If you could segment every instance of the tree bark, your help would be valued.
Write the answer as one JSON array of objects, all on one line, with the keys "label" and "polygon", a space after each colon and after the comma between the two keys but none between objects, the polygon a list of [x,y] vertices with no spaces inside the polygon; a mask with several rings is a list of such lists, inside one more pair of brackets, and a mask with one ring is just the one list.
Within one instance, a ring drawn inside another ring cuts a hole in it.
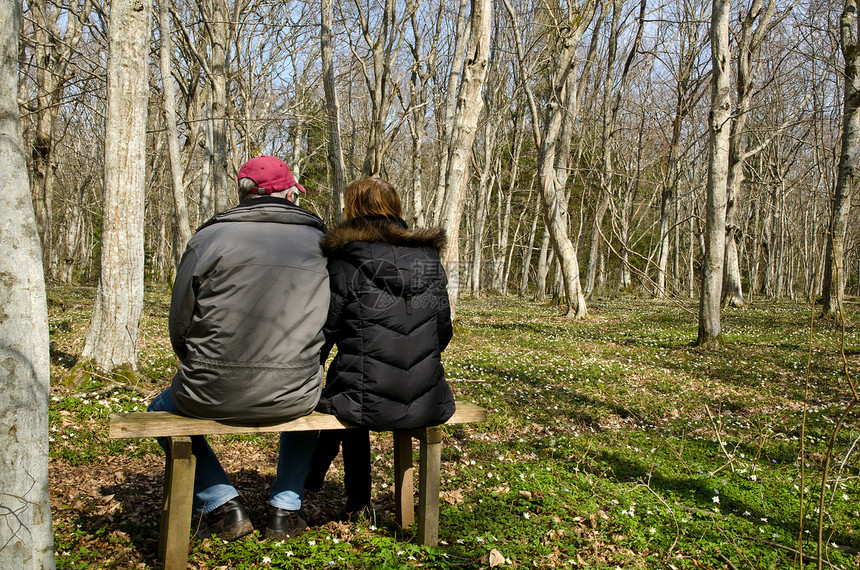
[{"label": "tree bark", "polygon": [[721,334],[720,308],[725,242],[726,191],[728,172],[731,103],[730,98],[729,0],[712,0],[711,39],[712,53],[711,108],[709,116],[710,148],[707,185],[705,243],[699,313],[698,346],[705,348],[717,347],[722,343]]},{"label": "tree bark", "polygon": [[4,173],[0,198],[0,342],[0,445],[3,450],[0,471],[0,568],[41,570],[55,566],[48,482],[48,411],[50,362],[47,306],[40,247],[29,183],[17,98],[18,86],[18,45],[21,21],[21,3],[17,1],[0,2],[0,20],[6,24],[0,30],[0,167]]},{"label": "tree bark", "polygon": [[112,5],[108,33],[110,45],[107,68],[107,103],[105,149],[105,195],[100,276],[91,320],[82,354],[83,360],[92,360],[98,368],[109,371],[121,367],[137,368],[136,348],[143,302],[144,254],[145,161],[150,23],[150,2],[143,0],[117,0]]},{"label": "tree bark", "polygon": [[[521,296],[525,296],[527,292],[529,271],[531,266],[531,260],[533,253],[534,243],[537,232],[537,225],[541,210],[540,204],[536,202],[534,215],[532,221],[528,244],[523,256],[523,265],[521,275],[519,292]],[[540,201],[539,195],[535,200]]]},{"label": "tree bark", "polygon": [[433,223],[440,224],[442,219],[449,166],[451,155],[451,144],[455,135],[455,121],[457,109],[457,98],[464,71],[464,63],[470,31],[467,27],[466,8],[470,0],[459,0],[458,9],[455,26],[456,32],[454,50],[449,71],[444,103],[441,115],[437,121],[439,132],[439,159],[438,164],[437,187],[432,202],[438,206],[434,208]]},{"label": "tree bark", "polygon": [[832,211],[825,259],[826,261],[823,285],[823,315],[830,317],[834,317],[842,313],[844,305],[845,271],[845,245],[851,201],[857,182],[857,163],[860,156],[860,46],[858,42],[860,19],[857,18],[857,0],[846,0],[841,20],[841,41],[843,56],[845,60],[845,84],[842,140],[836,189],[832,204]]},{"label": "tree bark", "polygon": [[448,278],[452,315],[456,315],[456,302],[459,286],[459,233],[468,182],[469,161],[483,102],[481,96],[487,73],[489,55],[492,9],[492,2],[488,0],[471,0],[470,28],[466,62],[459,92],[454,122],[454,135],[451,143],[446,180],[445,200],[442,212],[441,223],[447,234],[448,242],[443,262]]},{"label": "tree bark", "polygon": [[166,131],[165,135],[167,140],[171,183],[172,183],[174,212],[175,217],[173,253],[174,259],[174,269],[178,267],[180,259],[187,243],[191,237],[191,230],[187,207],[180,155],[174,85],[172,71],[170,14],[168,0],[159,0],[159,8],[160,68],[162,80],[163,110],[166,124]]},{"label": "tree bark", "polygon": [[328,124],[328,150],[327,157],[330,171],[331,193],[331,218],[337,221],[342,221],[343,197],[345,182],[345,168],[341,142],[339,103],[336,90],[333,60],[332,32],[333,24],[333,11],[332,0],[322,0],[321,9],[321,47],[323,83],[325,94]]},{"label": "tree bark", "polygon": [[532,121],[535,145],[538,149],[538,177],[541,193],[544,219],[563,277],[567,307],[567,316],[579,319],[587,318],[587,309],[580,281],[577,252],[568,234],[567,221],[567,200],[563,189],[567,181],[568,153],[558,152],[560,148],[569,149],[568,142],[561,136],[564,120],[573,121],[570,111],[575,110],[578,97],[577,83],[573,77],[577,60],[576,51],[583,35],[595,16],[597,3],[589,0],[580,5],[570,5],[568,14],[564,14],[564,20],[579,23],[576,27],[566,31],[558,53],[552,54],[554,63],[549,72],[550,98],[542,119],[537,107],[536,99],[528,79],[522,38],[516,13],[509,1],[505,0],[505,7],[513,23],[516,49],[520,73],[519,81],[527,99]]},{"label": "tree bark", "polygon": [[228,209],[237,202],[237,193],[233,185],[229,183],[227,150],[228,106],[227,96],[229,73],[228,61],[229,53],[228,47],[230,40],[230,21],[228,17],[229,10],[225,0],[213,0],[212,20],[207,27],[210,33],[212,105],[212,140],[213,144],[212,169],[214,185],[215,211],[219,212]]},{"label": "tree bark", "polygon": [[[726,232],[724,272],[722,292],[724,306],[738,307],[743,306],[744,300],[738,251],[739,242],[742,237],[737,214],[743,200],[744,165],[748,156],[743,145],[746,132],[747,119],[751,107],[753,91],[752,87],[755,71],[753,67],[753,56],[758,51],[764,37],[769,29],[775,9],[775,2],[771,0],[764,7],[764,0],[754,0],[750,8],[742,17],[737,63],[737,100],[731,128],[727,193]],[[759,26],[753,27],[757,19]]]}]

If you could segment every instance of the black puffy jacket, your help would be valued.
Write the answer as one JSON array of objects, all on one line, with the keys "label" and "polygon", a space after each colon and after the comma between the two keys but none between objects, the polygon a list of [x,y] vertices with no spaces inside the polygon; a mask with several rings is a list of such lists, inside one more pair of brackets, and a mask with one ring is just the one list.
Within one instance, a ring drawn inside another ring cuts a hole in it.
[{"label": "black puffy jacket", "polygon": [[355,218],[329,231],[322,242],[322,249],[328,257],[331,297],[328,320],[324,328],[326,343],[321,354],[325,358],[333,344],[337,344],[338,352],[328,371],[326,384],[317,409],[359,426],[374,430],[411,429],[444,423],[455,411],[453,395],[444,377],[441,354],[452,337],[452,330],[446,278],[440,260],[440,251],[445,247],[445,232],[440,229],[409,230],[403,220],[381,216]]}]

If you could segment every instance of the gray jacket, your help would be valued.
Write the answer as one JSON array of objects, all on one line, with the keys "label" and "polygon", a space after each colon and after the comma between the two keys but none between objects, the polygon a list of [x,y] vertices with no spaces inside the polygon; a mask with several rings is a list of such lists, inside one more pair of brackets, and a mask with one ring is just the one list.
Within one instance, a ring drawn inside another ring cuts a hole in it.
[{"label": "gray jacket", "polygon": [[289,420],[310,413],[318,402],[323,377],[319,357],[330,297],[326,262],[319,245],[325,226],[317,216],[281,198],[264,197],[251,200],[215,216],[200,228],[188,244],[176,276],[170,309],[169,326],[171,343],[181,362],[172,384],[175,402],[181,413],[195,417],[247,423]]}]

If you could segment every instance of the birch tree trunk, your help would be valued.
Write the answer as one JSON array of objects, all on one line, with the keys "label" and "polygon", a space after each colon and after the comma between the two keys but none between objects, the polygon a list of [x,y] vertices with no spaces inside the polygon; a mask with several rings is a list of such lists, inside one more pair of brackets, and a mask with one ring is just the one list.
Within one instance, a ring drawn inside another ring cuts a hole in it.
[{"label": "birch tree trunk", "polygon": [[3,451],[0,468],[0,568],[38,570],[54,568],[55,563],[48,483],[48,462],[49,338],[46,298],[40,246],[31,196],[17,99],[18,83],[18,45],[21,22],[21,2],[5,0],[0,6],[0,58],[0,168],[4,174],[0,191],[0,326],[0,445]]},{"label": "birch tree trunk", "polygon": [[495,183],[493,147],[495,146],[495,130],[488,121],[485,125],[485,133],[486,149],[485,164],[477,185],[474,225],[472,240],[472,248],[473,252],[471,266],[470,293],[474,296],[478,295],[482,284],[481,279],[482,271],[484,242],[483,237],[490,206],[492,189]]},{"label": "birch tree trunk", "polygon": [[[523,257],[523,265],[521,275],[519,292],[521,296],[525,296],[527,292],[529,271],[531,266],[531,260],[533,253],[534,243],[537,231],[537,225],[541,210],[539,203],[536,203],[534,215],[532,221],[528,244]],[[538,195],[537,199],[539,202],[540,198]]]},{"label": "birch tree trunk", "polygon": [[706,348],[718,347],[721,343],[720,301],[725,249],[725,228],[726,194],[728,171],[731,103],[730,99],[729,0],[713,0],[711,26],[712,71],[711,86],[711,108],[709,116],[710,147],[705,218],[705,250],[703,263],[699,315],[699,324],[697,345]]},{"label": "birch tree trunk", "polygon": [[[470,30],[467,26],[466,10],[469,0],[459,0],[455,28],[455,45],[448,77],[444,103],[441,117],[437,120],[439,132],[439,159],[438,164],[437,187],[432,202],[438,206],[434,208],[433,224],[441,224],[445,199],[447,176],[451,154],[451,144],[455,135],[455,121],[457,109],[457,98],[464,71],[464,63],[467,45],[470,40]],[[473,5],[476,0],[471,0]]]},{"label": "birch tree trunk", "polygon": [[165,134],[167,141],[170,171],[173,190],[174,220],[174,242],[173,246],[174,268],[178,267],[180,259],[187,243],[191,237],[191,230],[187,206],[180,155],[175,98],[175,91],[172,72],[171,41],[171,31],[169,7],[168,0],[159,0],[159,7],[160,71],[162,79],[163,111],[167,129]]},{"label": "birch tree trunk", "polygon": [[227,95],[229,70],[228,65],[230,35],[229,10],[225,0],[213,0],[212,20],[207,27],[210,33],[212,106],[212,170],[214,186],[215,211],[219,212],[228,209],[237,202],[237,193],[233,185],[229,183],[227,150],[228,106]]},{"label": "birch tree trunk", "polygon": [[325,94],[328,124],[328,152],[327,156],[330,170],[331,196],[330,200],[332,219],[342,221],[343,197],[345,182],[344,174],[345,168],[341,142],[339,103],[336,90],[333,60],[332,32],[333,24],[333,9],[332,0],[322,0],[321,9],[321,49],[323,82]]},{"label": "birch tree trunk", "polygon": [[105,148],[105,194],[100,274],[93,312],[82,353],[83,360],[92,360],[98,368],[109,371],[122,367],[137,369],[136,348],[143,302],[144,255],[144,218],[146,127],[148,95],[148,71],[151,3],[145,0],[117,0],[112,4],[108,33],[110,49],[107,66],[107,102]]},{"label": "birch tree trunk", "polygon": [[[411,109],[408,116],[412,145],[411,168],[411,219],[414,227],[424,227],[426,216],[425,212],[424,189],[422,182],[422,157],[424,146],[426,106],[428,100],[427,87],[428,70],[435,68],[435,47],[431,47],[428,61],[425,68],[422,59],[422,45],[417,14],[417,6],[410,6],[412,33],[414,40],[411,50],[413,57],[413,68],[410,74],[410,95]],[[438,38],[438,33],[434,36]]]},{"label": "birch tree trunk", "polygon": [[841,43],[843,56],[845,60],[845,84],[842,140],[837,181],[833,202],[826,254],[823,287],[823,315],[833,317],[842,313],[844,301],[845,275],[845,245],[851,200],[857,183],[856,169],[860,151],[860,46],[858,46],[858,34],[857,0],[846,0],[841,20]]},{"label": "birch tree trunk", "polygon": [[[755,71],[753,67],[753,57],[758,50],[768,30],[775,10],[775,1],[771,0],[764,7],[764,0],[753,0],[752,4],[742,19],[737,62],[737,101],[731,127],[727,197],[725,257],[722,293],[724,306],[741,307],[744,303],[738,248],[742,233],[738,225],[737,213],[743,201],[744,166],[749,155],[743,145],[746,132],[747,119],[751,107],[753,91],[752,87]],[[758,19],[758,26],[753,27]]]},{"label": "birch tree trunk", "polygon": [[451,143],[446,180],[445,200],[442,212],[441,223],[447,234],[448,242],[443,262],[448,279],[452,314],[452,318],[456,313],[456,301],[459,285],[459,233],[468,182],[469,162],[471,150],[483,104],[481,93],[486,79],[489,55],[492,11],[492,2],[488,0],[471,0],[470,28],[466,62],[459,92],[454,123],[454,135]]},{"label": "birch tree trunk", "polygon": [[567,221],[567,200],[563,189],[567,181],[568,153],[558,153],[559,148],[569,149],[569,141],[565,141],[561,136],[564,120],[573,121],[570,111],[575,110],[578,97],[577,83],[572,76],[577,62],[576,51],[584,33],[595,17],[597,2],[587,0],[580,4],[571,3],[562,19],[579,24],[572,29],[556,30],[558,34],[565,33],[557,54],[553,54],[554,65],[549,70],[550,99],[542,119],[537,107],[536,99],[528,77],[522,38],[516,13],[509,1],[505,0],[505,7],[513,23],[516,49],[520,72],[520,85],[525,93],[531,115],[535,145],[538,149],[538,177],[542,199],[544,220],[556,255],[559,261],[564,284],[567,307],[567,316],[579,319],[587,317],[587,309],[581,284],[576,250],[568,234]]}]

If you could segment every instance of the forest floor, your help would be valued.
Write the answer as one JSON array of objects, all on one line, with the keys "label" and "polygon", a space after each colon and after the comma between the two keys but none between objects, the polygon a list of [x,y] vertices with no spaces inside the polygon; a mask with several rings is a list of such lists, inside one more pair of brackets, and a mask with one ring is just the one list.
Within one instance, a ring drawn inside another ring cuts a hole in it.
[{"label": "forest floor", "polygon": [[[392,525],[392,446],[390,434],[372,435],[375,519],[346,524],[334,520],[342,501],[338,458],[322,491],[305,498],[312,529],[289,542],[267,541],[258,533],[229,545],[217,539],[192,542],[188,568],[687,568],[814,568],[818,550],[820,504],[823,567],[860,569],[860,415],[856,407],[840,422],[860,378],[860,303],[853,298],[845,325],[820,320],[809,304],[761,299],[723,313],[724,349],[704,352],[692,346],[697,330],[697,308],[693,301],[660,301],[632,298],[594,300],[587,321],[564,319],[559,308],[512,298],[462,299],[455,337],[444,358],[454,395],[490,409],[489,422],[445,428],[439,547],[416,546],[412,532]],[[52,286],[48,290],[52,365],[50,490],[58,568],[156,568],[163,455],[153,440],[107,440],[108,413],[144,409],[151,398],[168,385],[176,365],[167,334],[168,291],[162,286],[147,289],[138,378],[131,384],[97,375],[71,386],[68,374],[80,354],[92,304],[93,288]],[[276,435],[212,437],[213,446],[245,499],[256,528],[265,525],[265,505],[277,458]],[[822,499],[822,469],[835,428],[841,427],[834,441]]]}]

